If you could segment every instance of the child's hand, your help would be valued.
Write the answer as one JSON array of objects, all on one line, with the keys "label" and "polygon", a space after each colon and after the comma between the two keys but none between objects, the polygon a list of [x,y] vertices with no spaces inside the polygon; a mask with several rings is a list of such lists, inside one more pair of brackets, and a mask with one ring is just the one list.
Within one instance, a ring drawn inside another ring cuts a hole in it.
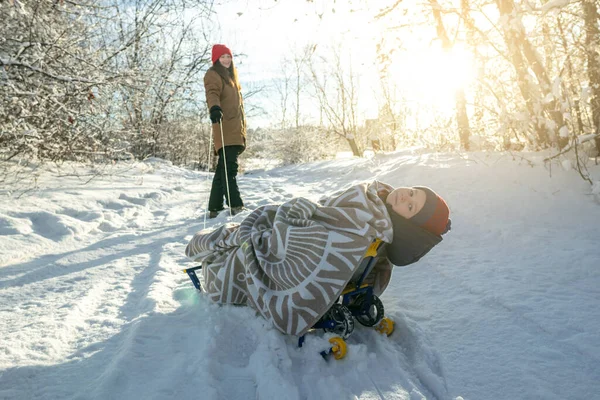
[{"label": "child's hand", "polygon": [[379,189],[377,192],[378,197],[384,201],[385,202],[390,192],[389,190],[382,188],[383,189]]}]

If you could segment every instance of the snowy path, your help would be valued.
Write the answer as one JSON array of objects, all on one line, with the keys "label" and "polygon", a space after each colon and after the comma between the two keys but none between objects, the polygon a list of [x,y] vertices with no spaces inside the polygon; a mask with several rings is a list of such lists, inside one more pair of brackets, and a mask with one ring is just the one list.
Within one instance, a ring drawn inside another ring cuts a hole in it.
[{"label": "snowy path", "polygon": [[[452,156],[397,154],[366,160],[341,160],[248,173],[239,180],[248,209],[302,195],[313,199],[356,182],[376,178],[397,185],[414,182],[430,185],[445,194],[453,210],[454,229],[441,245],[417,265],[395,270],[391,285],[383,296],[387,314],[396,321],[396,332],[389,339],[359,325],[348,341],[350,351],[345,361],[325,363],[318,353],[328,344],[321,334],[309,335],[303,348],[298,348],[296,338],[280,335],[248,308],[212,305],[197,293],[181,269],[191,265],[182,254],[189,238],[204,226],[200,208],[209,188],[204,175],[156,163],[131,175],[78,187],[66,177],[36,196],[0,203],[1,262],[0,267],[0,399],[159,399],[182,398],[219,399],[453,399],[460,395],[467,399],[592,399],[599,391],[600,352],[599,325],[600,274],[597,269],[600,253],[597,244],[600,208],[585,192],[585,185],[566,172],[548,178],[546,171],[507,162],[500,170]],[[225,212],[208,226],[228,221]]]}]

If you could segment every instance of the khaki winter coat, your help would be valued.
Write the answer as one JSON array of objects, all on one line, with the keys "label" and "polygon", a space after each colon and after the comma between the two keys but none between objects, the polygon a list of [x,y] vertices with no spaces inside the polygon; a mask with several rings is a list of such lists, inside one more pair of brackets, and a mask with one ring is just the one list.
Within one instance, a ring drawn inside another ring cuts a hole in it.
[{"label": "khaki winter coat", "polygon": [[[220,106],[223,112],[223,117],[222,121],[225,146],[238,145],[246,146],[246,124],[241,93],[238,87],[226,83],[220,75],[211,68],[207,72],[204,78],[204,83],[208,107],[210,111],[210,108],[216,105]],[[221,131],[218,123],[212,124],[214,146],[216,151],[223,147],[221,136]]]}]

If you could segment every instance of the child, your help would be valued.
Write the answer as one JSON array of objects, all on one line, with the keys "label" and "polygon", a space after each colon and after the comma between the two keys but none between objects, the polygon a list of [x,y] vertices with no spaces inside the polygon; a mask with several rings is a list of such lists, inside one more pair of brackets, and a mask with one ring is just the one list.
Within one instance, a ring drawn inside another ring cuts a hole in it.
[{"label": "child", "polygon": [[343,192],[316,203],[304,198],[294,198],[282,204],[262,206],[253,211],[239,224],[227,224],[209,232],[198,232],[186,247],[186,255],[192,260],[202,262],[203,290],[213,302],[229,304],[244,304],[253,308],[283,333],[302,336],[337,300],[359,267],[359,263],[366,251],[376,239],[386,243],[387,257],[380,257],[369,279],[377,296],[384,291],[391,277],[392,265],[407,265],[418,260],[442,240],[441,235],[450,227],[449,210],[444,200],[431,189],[424,187],[393,188],[380,182],[375,181],[352,186]]}]

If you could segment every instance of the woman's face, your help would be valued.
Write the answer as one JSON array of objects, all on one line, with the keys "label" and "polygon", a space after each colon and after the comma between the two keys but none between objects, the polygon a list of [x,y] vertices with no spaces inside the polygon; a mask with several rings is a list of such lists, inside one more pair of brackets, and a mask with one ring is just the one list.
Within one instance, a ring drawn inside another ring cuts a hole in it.
[{"label": "woman's face", "polygon": [[229,68],[232,62],[232,56],[228,54],[224,54],[220,56],[219,61],[225,68]]},{"label": "woman's face", "polygon": [[401,187],[391,191],[386,200],[386,203],[389,204],[396,213],[408,219],[409,219],[418,213],[422,208],[426,200],[426,195],[423,190],[410,187]]}]

